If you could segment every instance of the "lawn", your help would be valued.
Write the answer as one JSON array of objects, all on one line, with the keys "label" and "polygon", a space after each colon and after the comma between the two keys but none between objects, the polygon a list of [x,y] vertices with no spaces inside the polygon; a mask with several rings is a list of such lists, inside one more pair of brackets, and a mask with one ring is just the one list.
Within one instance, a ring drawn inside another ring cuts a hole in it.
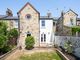
[{"label": "lawn", "polygon": [[24,55],[19,57],[19,60],[62,60],[60,56],[55,52],[54,53],[52,52],[38,52],[36,53],[31,54],[27,55]]}]

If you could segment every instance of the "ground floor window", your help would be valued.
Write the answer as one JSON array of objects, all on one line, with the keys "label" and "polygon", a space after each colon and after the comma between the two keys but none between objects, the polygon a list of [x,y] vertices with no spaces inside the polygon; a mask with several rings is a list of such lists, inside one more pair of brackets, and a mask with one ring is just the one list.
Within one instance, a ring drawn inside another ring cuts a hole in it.
[{"label": "ground floor window", "polygon": [[31,36],[31,34],[28,30],[27,34],[27,38],[29,36]]},{"label": "ground floor window", "polygon": [[46,42],[46,34],[41,34],[41,42]]}]

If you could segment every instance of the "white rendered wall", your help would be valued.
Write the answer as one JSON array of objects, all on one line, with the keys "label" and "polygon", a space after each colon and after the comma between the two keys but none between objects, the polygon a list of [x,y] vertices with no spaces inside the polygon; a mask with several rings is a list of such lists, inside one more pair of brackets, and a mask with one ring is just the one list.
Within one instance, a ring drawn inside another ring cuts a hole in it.
[{"label": "white rendered wall", "polygon": [[42,33],[46,34],[46,42],[44,43],[50,44],[52,39],[53,29],[53,20],[45,20],[45,27],[42,27],[41,24],[41,19],[40,21],[40,44],[41,42],[41,34],[44,34]]}]

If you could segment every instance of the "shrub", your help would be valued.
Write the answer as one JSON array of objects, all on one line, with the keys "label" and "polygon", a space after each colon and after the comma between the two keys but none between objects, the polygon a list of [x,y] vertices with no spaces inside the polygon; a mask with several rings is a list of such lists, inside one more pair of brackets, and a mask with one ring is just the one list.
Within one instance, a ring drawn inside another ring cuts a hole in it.
[{"label": "shrub", "polygon": [[73,51],[72,47],[72,43],[69,41],[65,42],[65,43],[64,47],[67,52],[68,53],[72,53]]},{"label": "shrub", "polygon": [[25,40],[25,44],[27,49],[32,49],[34,45],[35,41],[34,42],[34,37],[30,36],[28,36]]},{"label": "shrub", "polygon": [[9,46],[5,46],[1,49],[0,49],[2,53],[6,53],[10,51],[11,49],[11,47]]},{"label": "shrub", "polygon": [[4,48],[2,47],[6,46],[7,42],[7,40],[6,36],[2,35],[0,35],[0,48]]},{"label": "shrub", "polygon": [[12,29],[8,32],[8,38],[17,38],[19,34],[17,30],[17,29],[14,28]]},{"label": "shrub", "polygon": [[8,30],[7,36],[9,41],[7,42],[11,45],[17,45],[17,39],[19,34],[17,29],[14,28],[12,29],[9,31]]}]

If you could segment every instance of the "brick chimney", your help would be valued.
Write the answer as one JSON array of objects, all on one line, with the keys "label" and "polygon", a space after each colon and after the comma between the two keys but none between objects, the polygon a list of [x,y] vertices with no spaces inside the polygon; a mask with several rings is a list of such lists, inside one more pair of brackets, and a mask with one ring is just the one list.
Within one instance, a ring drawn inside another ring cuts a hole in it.
[{"label": "brick chimney", "polygon": [[12,11],[8,8],[7,7],[6,15],[9,16],[13,16],[13,15]]},{"label": "brick chimney", "polygon": [[61,14],[62,18],[64,16],[64,12],[62,10]]},{"label": "brick chimney", "polygon": [[49,11],[47,14],[48,18],[50,18],[51,17],[51,13]]},{"label": "brick chimney", "polygon": [[47,15],[48,18],[52,17],[51,16],[50,10],[48,10]]}]

